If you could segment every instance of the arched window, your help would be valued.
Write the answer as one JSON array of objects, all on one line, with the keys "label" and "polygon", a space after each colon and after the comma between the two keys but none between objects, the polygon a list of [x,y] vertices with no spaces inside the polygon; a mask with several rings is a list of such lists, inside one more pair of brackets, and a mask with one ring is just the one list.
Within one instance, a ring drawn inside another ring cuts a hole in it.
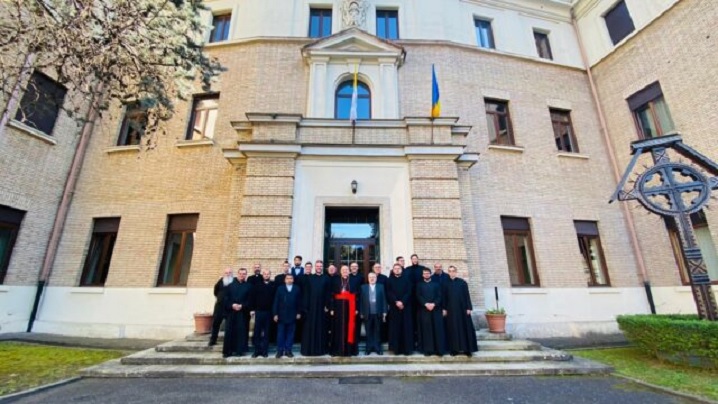
[{"label": "arched window", "polygon": [[[341,83],[336,90],[335,101],[335,119],[349,119],[350,117],[351,102],[353,90],[353,80],[348,80]],[[358,81],[357,86],[357,119],[371,119],[371,94],[369,88],[365,83]]]}]

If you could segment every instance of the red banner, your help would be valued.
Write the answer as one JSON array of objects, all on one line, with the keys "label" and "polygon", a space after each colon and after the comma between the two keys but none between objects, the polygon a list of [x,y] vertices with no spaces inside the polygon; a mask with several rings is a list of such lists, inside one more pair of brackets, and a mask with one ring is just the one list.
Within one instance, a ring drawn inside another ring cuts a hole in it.
[{"label": "red banner", "polygon": [[341,293],[334,295],[335,299],[340,300],[347,300],[349,308],[348,333],[347,342],[352,345],[355,341],[355,324],[356,302],[356,294],[345,291],[342,291]]}]

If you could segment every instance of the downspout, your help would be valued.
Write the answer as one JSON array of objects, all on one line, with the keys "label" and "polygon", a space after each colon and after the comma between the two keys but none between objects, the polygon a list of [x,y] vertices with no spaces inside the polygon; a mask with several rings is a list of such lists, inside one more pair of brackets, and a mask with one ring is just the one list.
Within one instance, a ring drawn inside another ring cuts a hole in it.
[{"label": "downspout", "polygon": [[38,280],[37,287],[32,309],[28,323],[27,332],[31,332],[35,320],[37,316],[39,305],[44,289],[50,276],[51,272],[57,253],[57,251],[79,175],[89,142],[90,137],[94,129],[94,125],[99,115],[99,110],[98,106],[104,92],[104,85],[98,84],[95,88],[83,125],[80,140],[75,152],[65,185],[62,198],[57,211],[41,271]]},{"label": "downspout", "polygon": [[[572,11],[571,21],[577,38],[581,56],[588,78],[593,99],[596,106],[603,138],[606,145],[615,181],[617,185],[621,179],[622,170],[619,167],[615,154],[613,144],[609,134],[604,113],[600,101],[588,59],[577,23],[575,16]],[[620,204],[631,241],[631,245],[645,290],[649,306],[652,314],[656,314],[655,304],[653,298],[649,276],[646,268],[642,252],[640,248],[634,220],[628,208],[628,204]]]}]

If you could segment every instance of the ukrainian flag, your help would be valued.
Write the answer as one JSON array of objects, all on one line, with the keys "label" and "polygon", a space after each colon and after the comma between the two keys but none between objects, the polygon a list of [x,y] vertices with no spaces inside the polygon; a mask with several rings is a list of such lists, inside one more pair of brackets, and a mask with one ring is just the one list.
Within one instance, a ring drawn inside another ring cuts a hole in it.
[{"label": "ukrainian flag", "polygon": [[434,66],[432,63],[432,100],[431,117],[434,118],[439,117],[441,112],[441,107],[439,89],[438,83],[435,72]]}]

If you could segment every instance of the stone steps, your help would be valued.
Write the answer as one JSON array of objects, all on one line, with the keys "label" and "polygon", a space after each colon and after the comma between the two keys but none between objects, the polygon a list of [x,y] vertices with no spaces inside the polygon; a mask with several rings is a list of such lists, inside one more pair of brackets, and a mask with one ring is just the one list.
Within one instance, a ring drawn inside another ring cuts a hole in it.
[{"label": "stone steps", "polygon": [[421,354],[415,354],[406,356],[385,354],[380,356],[373,353],[367,356],[362,353],[353,357],[334,357],[327,355],[311,357],[302,356],[296,350],[294,358],[283,357],[278,359],[271,355],[267,358],[253,358],[249,355],[238,357],[223,358],[220,352],[158,352],[152,348],[121,358],[121,364],[126,365],[241,365],[247,366],[264,365],[285,365],[292,364],[315,365],[340,364],[385,364],[432,363],[436,364],[451,363],[498,362],[564,361],[572,360],[572,355],[563,352],[550,349],[519,351],[480,351],[475,353],[470,357],[464,355],[450,356],[425,356]]},{"label": "stone steps", "polygon": [[250,353],[241,357],[221,358],[221,336],[217,346],[207,347],[209,335],[190,334],[183,340],[173,341],[83,370],[81,374],[86,377],[116,377],[120,378],[143,377],[171,378],[178,377],[308,377],[329,378],[363,376],[390,377],[413,376],[453,376],[524,375],[565,375],[606,374],[612,371],[610,367],[582,359],[561,351],[545,348],[535,342],[523,340],[513,340],[510,334],[491,334],[481,329],[477,334],[478,351],[471,356],[425,356],[419,353],[406,356],[390,355],[385,345],[385,355],[363,355],[364,343],[360,341],[358,357],[334,357],[327,355],[316,357],[304,357],[299,352],[300,344],[294,344],[294,358],[274,358],[274,347],[270,347],[270,357],[251,358]]},{"label": "stone steps", "polygon": [[[540,344],[531,341],[523,340],[497,341],[481,340],[476,342],[480,351],[494,351],[541,350]],[[220,343],[212,347],[208,346],[206,341],[171,341],[160,345],[154,349],[158,352],[221,352],[222,348]],[[360,353],[364,351],[365,344],[360,341],[359,346]],[[388,344],[383,344],[384,351],[388,351]],[[299,345],[295,343],[294,350],[298,351]],[[274,347],[270,345],[270,351],[274,352]],[[249,352],[253,352],[252,347]]]},{"label": "stone steps", "polygon": [[118,359],[83,370],[81,374],[86,377],[111,378],[153,378],[216,377],[287,378],[332,378],[362,376],[367,377],[455,376],[476,376],[569,375],[608,374],[613,370],[609,367],[579,358],[568,361],[506,362],[501,363],[483,362],[435,363],[409,363],[389,365],[378,363],[325,364],[321,365],[290,363],[280,365],[260,364],[251,366],[235,365],[122,365]]}]

